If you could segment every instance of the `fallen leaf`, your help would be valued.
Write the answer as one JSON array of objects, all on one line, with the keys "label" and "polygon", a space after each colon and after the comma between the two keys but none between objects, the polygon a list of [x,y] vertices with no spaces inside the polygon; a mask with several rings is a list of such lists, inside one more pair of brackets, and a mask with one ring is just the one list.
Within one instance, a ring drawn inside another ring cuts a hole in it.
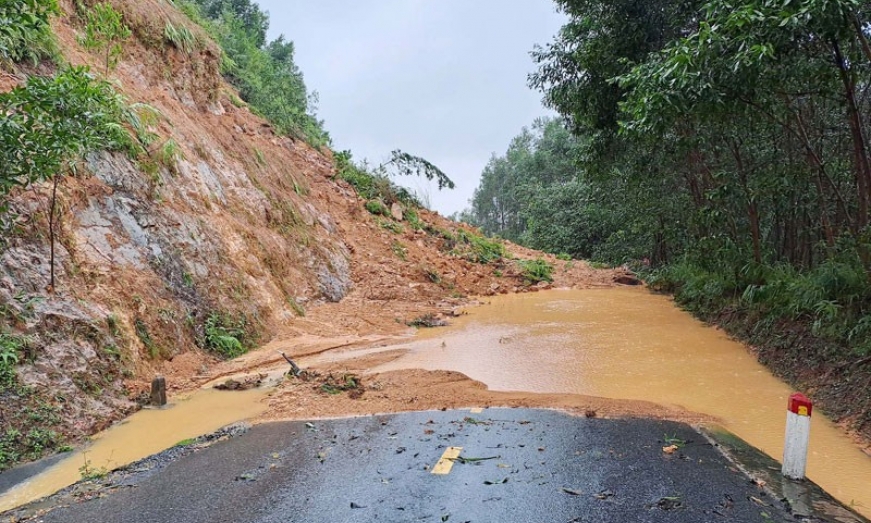
[{"label": "fallen leaf", "polygon": [[583,494],[581,491],[567,488],[563,487],[562,491],[568,494],[575,496],[579,496]]},{"label": "fallen leaf", "polygon": [[662,448],[662,451],[666,454],[672,455],[670,454],[672,454],[680,448],[676,445],[669,445],[671,446],[666,446]]},{"label": "fallen leaf", "polygon": [[506,477],[506,478],[500,481],[490,481],[488,480],[484,481],[485,486],[486,485],[491,485],[504,484],[508,482],[509,478]]},{"label": "fallen leaf", "polygon": [[748,500],[749,499],[754,502],[761,506],[765,506],[766,507],[770,506],[770,505],[759,499],[753,496],[749,496]]},{"label": "fallen leaf", "polygon": [[603,500],[607,499],[614,496],[614,492],[613,492],[609,490],[605,490],[594,496],[596,499]]}]

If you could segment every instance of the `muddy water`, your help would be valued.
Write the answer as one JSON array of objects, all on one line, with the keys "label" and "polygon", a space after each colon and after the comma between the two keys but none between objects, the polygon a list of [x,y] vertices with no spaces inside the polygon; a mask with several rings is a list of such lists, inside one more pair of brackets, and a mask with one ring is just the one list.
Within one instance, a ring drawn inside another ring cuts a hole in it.
[{"label": "muddy water", "polygon": [[157,410],[144,410],[135,414],[122,423],[94,437],[89,445],[37,476],[0,495],[0,513],[51,494],[80,480],[82,476],[81,469],[87,461],[90,470],[112,469],[129,464],[173,446],[182,440],[206,434],[232,423],[257,416],[265,410],[265,405],[260,401],[266,394],[266,390],[262,389],[238,392],[224,392],[206,388],[186,397],[172,398],[169,408]]},{"label": "muddy water", "polygon": [[[637,399],[678,406],[719,417],[725,427],[779,460],[782,454],[787,398],[793,391],[763,368],[746,348],[675,307],[670,299],[637,289],[602,289],[571,291],[555,291],[493,298],[489,305],[474,308],[448,328],[422,331],[407,355],[375,370],[414,368],[455,370],[481,381],[494,390],[582,394],[624,399]],[[847,505],[852,504],[866,516],[871,516],[871,459],[816,409],[812,424],[808,476]]]}]

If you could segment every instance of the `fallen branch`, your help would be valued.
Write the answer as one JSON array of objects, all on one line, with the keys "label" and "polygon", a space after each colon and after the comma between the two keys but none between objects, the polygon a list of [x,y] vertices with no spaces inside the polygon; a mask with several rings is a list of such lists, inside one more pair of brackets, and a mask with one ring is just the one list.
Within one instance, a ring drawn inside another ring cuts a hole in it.
[{"label": "fallen branch", "polygon": [[291,359],[282,352],[281,351],[281,356],[289,363],[292,369],[292,373],[295,377],[299,377],[303,370]]}]

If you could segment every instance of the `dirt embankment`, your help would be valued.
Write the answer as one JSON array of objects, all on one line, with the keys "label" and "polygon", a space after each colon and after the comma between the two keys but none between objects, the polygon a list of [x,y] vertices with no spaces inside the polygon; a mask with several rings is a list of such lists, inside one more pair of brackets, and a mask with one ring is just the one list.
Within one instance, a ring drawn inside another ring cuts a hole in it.
[{"label": "dirt embankment", "polygon": [[[159,0],[109,0],[133,30],[117,68],[108,75],[129,104],[152,111],[156,148],[173,141],[179,155],[153,164],[118,153],[93,154],[78,177],[65,177],[59,189],[61,215],[57,251],[57,286],[48,292],[47,187],[34,187],[10,201],[18,223],[0,251],[0,319],[4,331],[22,341],[15,386],[0,390],[1,456],[23,459],[94,433],[134,410],[154,374],[165,374],[175,392],[199,386],[222,367],[208,343],[226,327],[243,331],[250,345],[276,338],[292,348],[328,345],[337,337],[361,344],[369,337],[407,334],[411,322],[445,317],[468,296],[535,290],[551,286],[581,287],[611,285],[622,271],[594,270],[582,262],[567,262],[507,244],[507,256],[487,264],[473,263],[451,239],[462,226],[422,209],[417,226],[409,221],[406,208],[389,217],[371,215],[351,186],[337,178],[331,153],[276,133],[270,124],[252,113],[219,74],[219,48],[169,3]],[[75,65],[101,63],[101,58],[84,51],[78,42],[84,28],[70,0],[61,1],[64,13],[52,24],[65,59]],[[517,259],[544,258],[555,266],[553,284],[529,284]],[[164,37],[167,25],[190,27],[200,45],[182,52]],[[1,87],[8,89],[25,78],[5,76]]]}]

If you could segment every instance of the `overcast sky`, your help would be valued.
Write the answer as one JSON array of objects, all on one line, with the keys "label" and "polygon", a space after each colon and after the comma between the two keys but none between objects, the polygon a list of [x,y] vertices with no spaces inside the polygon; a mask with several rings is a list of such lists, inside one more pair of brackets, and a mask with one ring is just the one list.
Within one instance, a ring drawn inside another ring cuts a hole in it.
[{"label": "overcast sky", "polygon": [[383,162],[395,148],[420,156],[440,167],[457,183],[457,189],[441,191],[409,179],[405,185],[430,194],[431,206],[445,216],[465,208],[492,153],[503,154],[512,138],[536,118],[547,113],[541,104],[541,94],[526,87],[526,77],[535,68],[529,54],[535,44],[548,44],[565,20],[551,0],[332,0],[302,1],[256,0],[271,16],[270,38],[283,34],[295,43],[296,61],[304,74],[308,88],[319,93],[318,113],[338,150],[351,149],[356,160],[368,158],[373,165]]}]

